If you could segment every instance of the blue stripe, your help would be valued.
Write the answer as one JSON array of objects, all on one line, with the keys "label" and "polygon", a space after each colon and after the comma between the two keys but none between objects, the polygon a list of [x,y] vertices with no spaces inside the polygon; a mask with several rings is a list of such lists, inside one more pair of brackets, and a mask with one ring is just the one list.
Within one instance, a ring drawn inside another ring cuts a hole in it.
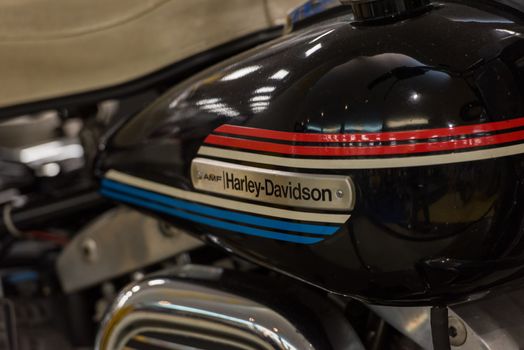
[{"label": "blue stripe", "polygon": [[205,215],[237,222],[269,228],[303,233],[325,235],[331,235],[338,231],[339,227],[296,223],[266,218],[224,210],[169,197],[116,182],[105,179],[102,182],[102,186],[111,189],[127,193],[135,196],[154,201],[181,209]]},{"label": "blue stripe", "polygon": [[296,243],[307,244],[312,244],[320,242],[324,239],[322,238],[304,237],[270,231],[262,230],[213,219],[195,214],[192,214],[173,208],[166,207],[162,205],[146,201],[109,190],[105,189],[101,189],[101,195],[109,197],[124,202],[144,207],[173,216],[218,228],[254,236],[268,238]]}]

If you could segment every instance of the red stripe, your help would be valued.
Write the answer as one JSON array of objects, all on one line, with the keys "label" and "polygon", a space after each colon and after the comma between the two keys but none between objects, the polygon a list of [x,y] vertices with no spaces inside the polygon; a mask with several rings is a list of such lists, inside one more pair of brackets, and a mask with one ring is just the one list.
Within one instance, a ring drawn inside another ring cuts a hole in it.
[{"label": "red stripe", "polygon": [[380,146],[348,147],[299,146],[234,138],[225,136],[215,135],[210,135],[206,138],[205,143],[215,145],[224,146],[256,151],[260,151],[291,155],[318,156],[369,156],[418,153],[459,150],[461,149],[494,145],[522,140],[524,139],[524,130],[509,133],[466,139],[438,142],[394,145]]},{"label": "red stripe", "polygon": [[302,142],[328,142],[332,143],[343,142],[363,142],[386,141],[396,141],[425,139],[473,134],[477,133],[490,132],[519,127],[524,126],[524,118],[520,118],[503,121],[450,128],[431,129],[394,132],[373,133],[347,134],[326,134],[302,133],[286,132],[254,128],[231,125],[223,125],[214,130],[216,132],[237,135],[278,140]]}]

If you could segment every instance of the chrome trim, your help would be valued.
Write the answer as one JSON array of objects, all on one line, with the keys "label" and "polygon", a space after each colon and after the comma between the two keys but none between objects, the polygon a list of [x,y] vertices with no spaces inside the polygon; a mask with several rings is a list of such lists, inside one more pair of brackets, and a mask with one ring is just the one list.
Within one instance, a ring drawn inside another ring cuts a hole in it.
[{"label": "chrome trim", "polygon": [[349,176],[302,173],[281,171],[213,160],[205,158],[194,158],[191,164],[191,177],[193,185],[198,190],[266,203],[311,209],[328,209],[332,211],[351,211],[354,207],[354,184]]},{"label": "chrome trim", "polygon": [[[292,350],[337,349],[364,349],[358,338],[338,309],[324,295],[313,293],[302,285],[298,288],[293,289],[293,296],[279,296],[279,285],[268,279],[263,281],[242,280],[242,274],[232,273],[211,267],[208,274],[202,274],[203,267],[188,266],[167,277],[153,276],[125,288],[119,295],[106,317],[97,338],[96,350],[119,350],[127,348],[137,349],[144,342],[160,344],[167,349],[196,348],[204,350],[213,349],[269,350],[273,349]],[[269,306],[267,301],[255,300],[267,298],[268,293],[263,291],[270,285],[276,293],[269,300],[280,305]],[[292,303],[300,303],[301,294],[307,295],[308,302],[295,307]],[[246,297],[246,292],[259,291],[256,296]],[[315,334],[308,334],[303,331],[314,329]],[[173,340],[158,339],[161,334]],[[196,276],[208,276],[203,280],[198,280]]]},{"label": "chrome trim", "polygon": [[58,162],[70,159],[82,158],[84,155],[84,150],[78,138],[64,138],[63,139],[55,140],[35,145],[13,149],[0,149],[3,158],[10,161],[14,161],[30,165],[30,166],[43,164],[51,162]]}]

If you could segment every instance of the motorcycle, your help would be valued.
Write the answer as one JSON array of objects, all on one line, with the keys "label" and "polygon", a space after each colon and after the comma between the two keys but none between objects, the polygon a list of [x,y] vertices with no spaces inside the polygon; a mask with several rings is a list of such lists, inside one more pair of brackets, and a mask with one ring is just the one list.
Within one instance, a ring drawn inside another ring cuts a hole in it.
[{"label": "motorcycle", "polygon": [[[293,3],[265,1],[249,3],[230,0],[219,2],[138,2],[116,21],[103,22],[94,32],[115,27],[129,39],[129,20],[153,15],[152,31],[178,13],[177,33],[161,31],[155,41],[136,36],[143,46],[111,39],[109,48],[133,47],[141,64],[126,64],[123,56],[101,78],[87,69],[83,79],[48,81],[32,77],[11,90],[0,101],[0,130],[1,276],[0,348],[11,349],[312,349],[517,349],[523,346],[524,206],[524,4],[513,0],[310,0],[290,11],[284,26],[274,21],[276,9]],[[199,32],[200,26],[217,26],[223,23],[234,34]],[[87,46],[86,32],[71,32],[75,41]],[[181,46],[170,43],[167,51],[164,39],[176,35]],[[194,43],[200,35],[208,40],[206,49]]]}]

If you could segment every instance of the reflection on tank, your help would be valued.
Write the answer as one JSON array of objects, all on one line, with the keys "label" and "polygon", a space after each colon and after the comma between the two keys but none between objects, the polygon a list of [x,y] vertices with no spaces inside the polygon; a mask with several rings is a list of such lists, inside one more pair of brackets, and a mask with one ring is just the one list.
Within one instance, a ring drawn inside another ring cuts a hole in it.
[{"label": "reflection on tank", "polygon": [[[106,155],[100,161],[101,173],[109,169],[184,191],[185,201],[194,193],[207,195],[205,188],[196,190],[190,178],[191,161],[198,157],[231,164],[293,173],[349,176],[355,185],[355,205],[343,223],[323,221],[322,225],[338,225],[336,233],[320,238],[307,233],[279,230],[277,238],[292,236],[294,243],[268,238],[275,229],[261,237],[256,222],[229,230],[232,219],[220,216],[213,227],[197,220],[183,220],[162,213],[158,215],[188,229],[237,254],[336,293],[351,295],[373,302],[418,303],[459,301],[471,294],[518,281],[524,272],[520,267],[524,259],[522,235],[524,136],[524,29],[519,18],[486,4],[445,2],[413,17],[386,25],[361,25],[344,6],[318,21],[203,72],[165,94],[156,104],[123,126],[109,142]],[[242,207],[255,201],[237,199],[219,209],[256,216],[257,223],[268,223],[260,218],[310,225],[315,215],[335,215],[330,206],[311,211],[276,203],[260,212],[242,212]],[[275,218],[273,210],[289,210],[296,216]],[[212,200],[232,200],[226,194],[213,192]]]}]

